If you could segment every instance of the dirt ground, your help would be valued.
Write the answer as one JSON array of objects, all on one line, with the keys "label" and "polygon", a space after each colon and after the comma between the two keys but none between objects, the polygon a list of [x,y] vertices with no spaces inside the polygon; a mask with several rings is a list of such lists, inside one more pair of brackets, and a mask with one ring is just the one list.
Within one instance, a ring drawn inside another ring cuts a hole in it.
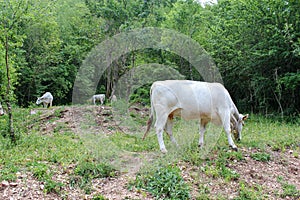
[{"label": "dirt ground", "polygon": [[[28,172],[23,174],[18,172],[16,181],[12,182],[2,181],[0,189],[0,199],[8,200],[19,199],[92,199],[94,195],[100,194],[109,199],[114,199],[118,200],[123,199],[155,199],[146,191],[134,189],[128,190],[128,184],[134,180],[137,173],[142,165],[137,165],[133,164],[128,172],[123,172],[119,176],[112,178],[105,178],[93,180],[92,184],[94,189],[92,193],[87,195],[79,189],[70,187],[68,175],[65,170],[61,169],[59,173],[55,174],[54,180],[64,183],[64,186],[60,196],[54,193],[46,194],[43,192],[44,184],[34,178],[32,174]],[[282,186],[277,179],[282,176],[289,184],[295,185],[300,191],[300,159],[290,150],[283,152],[268,150],[271,156],[271,160],[267,162],[256,161],[250,157],[251,153],[259,151],[258,149],[250,149],[241,149],[243,155],[243,159],[238,161],[234,160],[227,167],[241,175],[239,177],[249,186],[253,186],[254,190],[258,185],[262,186],[265,195],[267,196],[262,199],[291,199],[287,197],[278,198],[278,194],[282,194]],[[114,134],[114,132],[125,132],[130,131],[128,127],[124,126],[117,120],[110,118],[113,112],[110,107],[104,106],[89,106],[85,107],[58,107],[46,110],[42,110],[40,117],[41,129],[41,134],[47,134],[52,132],[59,124],[63,123],[74,132],[78,132],[78,124],[87,122],[82,120],[86,114],[92,114],[96,125],[92,126],[90,131],[99,132],[106,134]],[[204,163],[200,166],[193,166],[188,163],[182,162],[178,164],[181,169],[183,178],[192,186],[192,200],[196,198],[204,187],[209,191],[209,196],[216,197],[220,195],[229,199],[233,199],[238,196],[239,188],[239,179],[225,183],[223,178],[214,178],[204,173],[202,169],[206,164]],[[148,118],[148,110],[133,106],[130,110],[143,118]],[[140,156],[133,157],[128,154],[128,162],[137,163],[143,163],[136,159],[148,157],[149,159],[153,158],[150,152]],[[59,118],[49,123],[49,119],[56,117],[55,116]],[[70,171],[76,166],[68,166]],[[32,114],[36,114],[37,110],[32,110]]]}]

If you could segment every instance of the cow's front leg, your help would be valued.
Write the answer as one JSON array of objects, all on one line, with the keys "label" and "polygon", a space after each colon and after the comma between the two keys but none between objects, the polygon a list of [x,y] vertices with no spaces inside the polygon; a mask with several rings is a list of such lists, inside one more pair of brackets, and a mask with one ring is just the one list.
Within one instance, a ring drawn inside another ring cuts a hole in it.
[{"label": "cow's front leg", "polygon": [[[231,130],[230,115],[223,115],[222,116],[222,111],[221,113],[224,130],[226,133],[229,145],[234,151],[237,151],[238,150],[236,145],[235,145],[231,136]],[[224,113],[226,113],[226,111],[223,112]]]},{"label": "cow's front leg", "polygon": [[233,140],[231,136],[231,131],[230,127],[226,128],[225,130],[227,137],[229,145],[234,151],[238,151],[238,149]]},{"label": "cow's front leg", "polygon": [[156,133],[157,131],[158,144],[159,142],[160,149],[162,153],[167,153],[167,152],[163,139],[163,129],[161,128],[157,128]]}]

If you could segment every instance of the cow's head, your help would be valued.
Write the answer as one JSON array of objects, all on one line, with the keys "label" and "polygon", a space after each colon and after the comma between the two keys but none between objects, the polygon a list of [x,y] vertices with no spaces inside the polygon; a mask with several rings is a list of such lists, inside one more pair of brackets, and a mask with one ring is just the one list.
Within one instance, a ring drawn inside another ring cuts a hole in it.
[{"label": "cow's head", "polygon": [[242,136],[241,135],[242,129],[244,125],[244,121],[248,118],[249,115],[248,114],[244,115],[240,114],[239,115],[237,120],[236,118],[232,116],[231,125],[231,129],[233,133],[236,140],[239,141],[240,141]]},{"label": "cow's head", "polygon": [[40,104],[41,103],[43,99],[40,97],[39,96],[36,102],[36,104]]}]

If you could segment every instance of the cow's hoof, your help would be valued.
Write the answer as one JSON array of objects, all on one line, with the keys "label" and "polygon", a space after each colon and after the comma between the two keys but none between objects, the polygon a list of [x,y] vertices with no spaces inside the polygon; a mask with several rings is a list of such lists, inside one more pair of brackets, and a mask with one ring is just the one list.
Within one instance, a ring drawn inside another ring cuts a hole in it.
[{"label": "cow's hoof", "polygon": [[236,147],[231,147],[233,151],[237,152],[238,150],[238,148]]},{"label": "cow's hoof", "polygon": [[161,148],[161,152],[165,154],[167,153],[167,151],[164,147],[162,150]]},{"label": "cow's hoof", "polygon": [[203,144],[198,144],[198,146],[201,150],[203,148]]}]

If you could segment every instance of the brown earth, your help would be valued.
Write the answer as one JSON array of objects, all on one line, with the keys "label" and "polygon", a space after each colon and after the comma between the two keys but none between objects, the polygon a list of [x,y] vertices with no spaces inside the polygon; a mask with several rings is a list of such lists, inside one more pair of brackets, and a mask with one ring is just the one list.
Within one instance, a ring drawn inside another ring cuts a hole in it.
[{"label": "brown earth", "polygon": [[[181,168],[183,178],[191,187],[192,200],[196,198],[205,189],[211,199],[217,199],[219,195],[229,199],[233,199],[239,195],[239,185],[242,179],[247,186],[251,187],[255,190],[259,190],[258,185],[262,188],[264,196],[261,199],[293,199],[289,197],[279,196],[283,193],[281,184],[278,180],[278,177],[282,177],[289,184],[294,184],[300,191],[300,158],[291,149],[284,152],[272,151],[271,149],[267,150],[271,156],[271,160],[267,162],[256,161],[250,157],[251,154],[259,151],[259,149],[241,149],[243,156],[243,160],[231,160],[227,167],[241,175],[237,180],[227,181],[221,178],[212,176],[204,172],[205,162],[199,166],[194,166],[189,163],[181,162],[177,165]],[[120,173],[118,177],[110,178],[94,179],[92,182],[93,188],[93,192],[87,196],[82,190],[70,186],[68,172],[71,172],[75,166],[61,167],[53,166],[57,172],[52,179],[64,183],[64,185],[61,189],[60,195],[53,193],[47,194],[43,192],[45,186],[43,182],[36,180],[30,172],[17,172],[17,181],[13,182],[2,181],[0,189],[0,199],[6,200],[21,199],[92,199],[95,195],[100,194],[109,199],[154,199],[148,192],[134,188],[128,189],[128,183],[133,181],[142,164],[136,166],[136,163],[142,163],[141,157],[148,159],[150,163],[155,156],[153,152],[144,152],[143,155],[134,156],[129,153],[125,159],[128,163],[132,163],[130,170]],[[97,133],[113,134],[117,131],[127,133],[131,129],[121,124],[121,122],[112,118],[112,111],[110,107],[92,106],[86,106],[84,107],[55,107],[51,109],[45,109],[33,110],[32,113],[41,112],[40,119],[41,126],[40,127],[41,134],[51,134],[59,124],[65,124],[68,128],[76,133],[78,132],[78,126],[83,123],[87,123],[82,116],[89,115],[93,116],[96,125],[90,126],[89,131]],[[142,118],[147,118],[148,114],[148,110],[137,106],[129,108]],[[57,118],[56,119],[50,123],[49,119]],[[214,159],[216,155],[212,155],[210,159]],[[27,127],[30,129],[34,125]]]}]

